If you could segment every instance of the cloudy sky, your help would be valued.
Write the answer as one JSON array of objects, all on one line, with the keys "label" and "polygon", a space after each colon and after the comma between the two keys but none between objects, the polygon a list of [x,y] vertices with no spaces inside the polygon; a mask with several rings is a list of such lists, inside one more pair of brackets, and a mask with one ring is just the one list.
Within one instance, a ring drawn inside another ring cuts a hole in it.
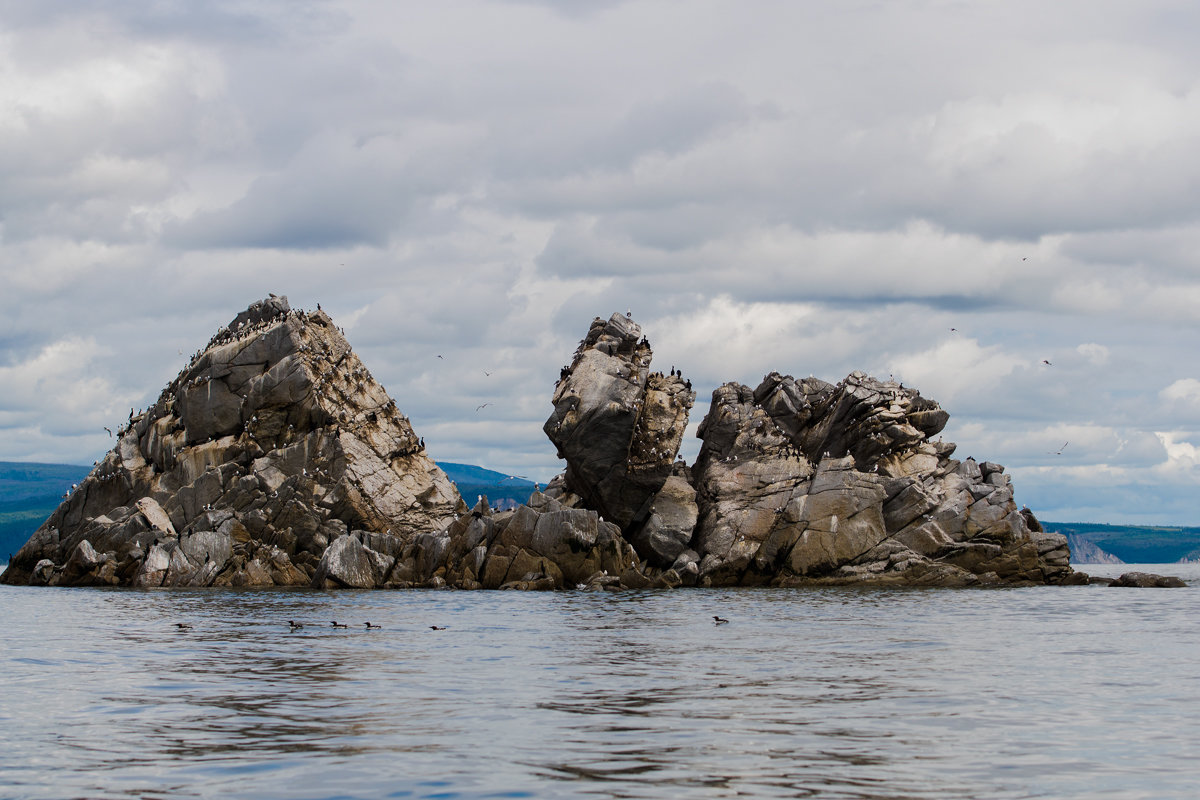
[{"label": "cloudy sky", "polygon": [[274,291],[301,308],[322,304],[427,441],[432,456],[547,479],[562,467],[541,431],[554,381],[593,317],[631,309],[651,340],[658,368],[680,367],[700,392],[692,431],[714,387],[729,380],[756,385],[769,370],[836,381],[855,368],[901,380],[947,407],[959,455],[1007,464],[1021,501],[1045,519],[1200,525],[1200,86],[1200,7],[1191,2],[1121,1],[796,0],[359,2],[130,0],[0,0],[0,460],[90,463],[112,445],[104,430],[152,400],[190,354],[250,302]]}]

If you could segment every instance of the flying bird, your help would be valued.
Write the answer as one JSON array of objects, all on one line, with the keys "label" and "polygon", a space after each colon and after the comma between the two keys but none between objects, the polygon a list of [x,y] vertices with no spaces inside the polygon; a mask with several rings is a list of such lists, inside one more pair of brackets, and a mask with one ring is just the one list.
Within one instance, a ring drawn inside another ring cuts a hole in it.
[{"label": "flying bird", "polygon": [[1048,366],[1052,366],[1052,363],[1047,360],[1043,359],[1041,363]]},{"label": "flying bird", "polygon": [[1057,451],[1048,452],[1048,454],[1061,455],[1065,449],[1069,442],[1064,442],[1061,448]]},{"label": "flying bird", "polygon": [[493,403],[489,402],[480,405],[475,408],[476,412],[477,412],[488,406],[493,405]]},{"label": "flying bird", "polygon": [[492,373],[488,371],[485,370],[484,372],[485,376],[490,376]]},{"label": "flying bird", "polygon": [[113,434],[112,430],[106,426],[104,426],[104,428],[110,437],[110,439],[113,435]]},{"label": "flying bird", "polygon": [[443,359],[444,360],[442,355],[438,354],[436,357],[439,359]]}]

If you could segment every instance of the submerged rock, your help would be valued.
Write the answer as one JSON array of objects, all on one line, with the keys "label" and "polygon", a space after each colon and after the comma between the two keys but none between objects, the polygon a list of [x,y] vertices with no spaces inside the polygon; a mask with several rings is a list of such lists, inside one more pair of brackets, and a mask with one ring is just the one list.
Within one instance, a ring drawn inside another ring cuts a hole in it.
[{"label": "submerged rock", "polygon": [[1174,576],[1164,576],[1152,573],[1133,571],[1135,572],[1124,573],[1110,583],[1109,587],[1158,588],[1170,588],[1187,587],[1186,581]]},{"label": "submerged rock", "polygon": [[422,440],[355,354],[327,314],[291,310],[285,298],[272,296],[241,313],[198,352],[145,413],[131,414],[114,447],[14,557],[2,580],[7,583],[116,584],[144,586],[308,584],[329,545],[351,529],[372,531],[403,544],[422,532],[446,527],[465,506],[447,477],[425,453]]}]

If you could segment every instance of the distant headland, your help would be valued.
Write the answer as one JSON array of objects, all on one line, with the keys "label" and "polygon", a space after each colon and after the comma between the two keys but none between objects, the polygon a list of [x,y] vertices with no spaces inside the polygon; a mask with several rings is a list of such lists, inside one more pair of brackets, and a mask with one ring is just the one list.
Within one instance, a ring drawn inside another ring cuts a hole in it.
[{"label": "distant headland", "polygon": [[325,312],[296,310],[274,294],[240,313],[195,354],[150,408],[130,415],[114,447],[68,495],[15,555],[0,581],[34,585],[412,587],[540,589],[707,586],[896,585],[951,586],[1087,583],[1087,576],[1072,571],[1066,537],[1043,530],[1031,511],[1017,507],[1009,478],[1000,464],[953,459],[954,445],[936,438],[950,415],[915,389],[855,372],[835,384],[771,373],[755,388],[731,382],[718,388],[698,432],[703,444],[693,465],[677,454],[696,394],[680,369],[651,371],[651,342],[628,314],[595,319],[556,385],[544,430],[566,464],[564,472],[515,508],[498,510],[483,496],[469,508],[456,485],[426,452],[423,440]]}]

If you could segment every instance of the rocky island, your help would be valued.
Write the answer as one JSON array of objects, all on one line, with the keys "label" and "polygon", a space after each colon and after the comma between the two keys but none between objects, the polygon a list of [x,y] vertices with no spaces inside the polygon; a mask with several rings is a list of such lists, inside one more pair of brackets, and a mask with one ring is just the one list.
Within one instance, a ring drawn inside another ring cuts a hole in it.
[{"label": "rocky island", "polygon": [[953,459],[955,445],[935,439],[950,416],[914,389],[854,372],[836,384],[769,373],[757,388],[730,382],[716,389],[698,433],[703,443],[695,465],[677,455],[696,394],[680,370],[651,371],[651,344],[628,314],[595,319],[556,385],[544,430],[566,464],[564,472],[517,509],[495,513],[484,498],[469,509],[450,480],[426,454],[423,441],[325,313],[291,309],[284,297],[271,296],[240,313],[192,358],[148,410],[131,415],[110,451],[21,548],[0,580],[12,584],[72,586],[291,586],[378,588],[544,589],[877,584],[936,586],[1063,584],[1088,581],[1070,568],[1066,537],[1043,531],[1031,511],[1017,508],[1009,478],[1000,464]]}]

